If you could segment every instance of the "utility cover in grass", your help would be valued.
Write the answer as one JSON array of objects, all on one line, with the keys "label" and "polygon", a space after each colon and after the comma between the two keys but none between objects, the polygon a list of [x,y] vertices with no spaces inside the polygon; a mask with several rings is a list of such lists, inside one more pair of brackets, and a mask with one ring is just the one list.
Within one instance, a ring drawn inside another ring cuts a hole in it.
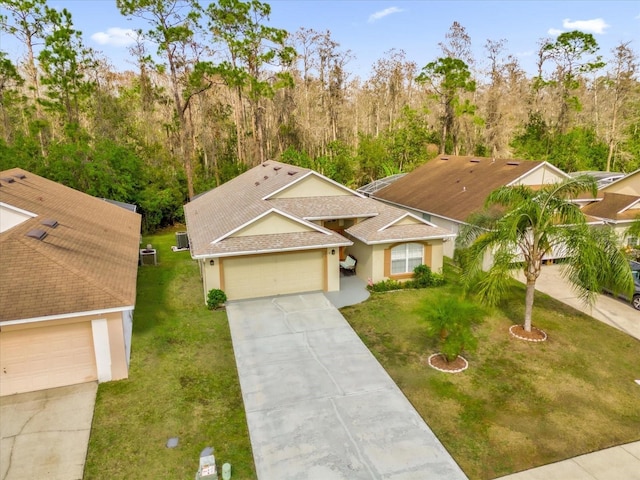
[{"label": "utility cover in grass", "polygon": [[172,437],[168,439],[166,446],[168,448],[173,448],[177,447],[178,443],[178,437]]}]

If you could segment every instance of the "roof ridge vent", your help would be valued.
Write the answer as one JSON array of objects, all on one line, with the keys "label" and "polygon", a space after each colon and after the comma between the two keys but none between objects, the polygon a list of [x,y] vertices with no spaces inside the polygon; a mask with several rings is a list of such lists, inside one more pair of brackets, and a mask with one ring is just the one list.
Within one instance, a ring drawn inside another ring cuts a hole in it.
[{"label": "roof ridge vent", "polygon": [[280,166],[275,166],[274,165],[273,170],[277,172],[279,170],[283,167]]},{"label": "roof ridge vent", "polygon": [[45,219],[40,223],[43,225],[52,228],[56,228],[59,224],[57,220],[53,219]]},{"label": "roof ridge vent", "polygon": [[10,184],[15,182],[15,179],[11,177],[4,177],[0,180],[6,181],[5,182]]},{"label": "roof ridge vent", "polygon": [[297,171],[291,171],[293,170],[289,171],[288,172],[287,171],[288,175],[292,176],[298,173]]},{"label": "roof ridge vent", "polygon": [[480,163],[481,161],[482,160],[475,158],[473,158],[469,161],[472,163]]},{"label": "roof ridge vent", "polygon": [[26,178],[26,175],[21,173],[19,173],[12,176],[16,178],[16,179],[20,179],[21,180]]},{"label": "roof ridge vent", "polygon": [[449,157],[440,157],[441,160],[448,161],[449,159]]},{"label": "roof ridge vent", "polygon": [[269,164],[265,162],[265,163],[260,164],[262,165],[262,167],[266,167],[270,165]]},{"label": "roof ridge vent", "polygon": [[506,165],[515,166],[521,165],[520,164],[520,162],[516,161],[510,161],[506,162]]},{"label": "roof ridge vent", "polygon": [[42,241],[47,235],[47,234],[44,230],[40,229],[33,229],[24,234],[28,237],[36,239],[40,241]]}]

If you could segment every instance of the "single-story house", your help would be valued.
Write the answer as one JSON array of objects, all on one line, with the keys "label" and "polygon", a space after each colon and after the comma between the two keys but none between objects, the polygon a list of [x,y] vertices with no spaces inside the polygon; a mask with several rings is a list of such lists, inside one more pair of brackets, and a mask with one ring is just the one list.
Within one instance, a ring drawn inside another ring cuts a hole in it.
[{"label": "single-story house", "polygon": [[582,208],[583,213],[604,223],[611,225],[622,242],[638,249],[639,241],[634,237],[627,237],[626,231],[634,220],[640,217],[640,169],[616,180],[601,188],[596,199],[590,199],[590,203]]},{"label": "single-story house", "polygon": [[140,247],[140,215],[23,170],[16,168],[0,172],[0,254],[2,261],[0,272],[0,396],[69,385],[97,380],[101,382],[127,378],[130,355],[133,311],[135,305],[137,272]]},{"label": "single-story house", "polygon": [[[481,210],[488,195],[494,190],[502,186],[528,185],[534,187],[557,182],[570,178],[568,174],[547,162],[467,156],[439,155],[413,171],[397,179],[382,189],[369,193],[370,197],[392,205],[400,207],[438,226],[456,234],[472,213]],[[444,245],[444,255],[453,257],[455,246],[453,241]]]},{"label": "single-story house", "polygon": [[357,261],[355,274],[365,281],[376,282],[387,278],[404,279],[411,277],[415,266],[425,264],[438,272],[442,270],[442,243],[454,238],[454,234],[410,213],[366,197],[312,170],[271,160],[255,167],[226,183],[195,198],[184,207],[191,257],[198,261],[202,278],[204,297],[212,289],[222,289],[230,300],[312,291],[336,291],[340,289],[340,260],[351,254]]}]

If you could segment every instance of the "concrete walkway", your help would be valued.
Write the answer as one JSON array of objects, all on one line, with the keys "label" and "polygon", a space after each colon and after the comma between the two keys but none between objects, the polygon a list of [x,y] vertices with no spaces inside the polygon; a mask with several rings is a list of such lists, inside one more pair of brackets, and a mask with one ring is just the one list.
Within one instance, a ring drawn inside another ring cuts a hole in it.
[{"label": "concrete walkway", "polygon": [[366,287],[366,282],[354,275],[341,275],[340,280],[340,290],[333,292],[324,292],[325,297],[337,308],[342,308],[346,306],[354,305],[362,302],[369,298],[370,294]]},{"label": "concrete walkway", "polygon": [[323,480],[345,479],[448,480],[465,479],[465,475],[399,389],[337,310],[321,292],[229,303],[227,311],[258,478],[262,480],[312,479]]},{"label": "concrete walkway", "polygon": [[629,444],[618,446],[529,470],[503,477],[499,480],[640,480],[640,441]]},{"label": "concrete walkway", "polygon": [[97,390],[97,382],[76,385],[15,395],[0,397],[0,480],[42,479],[53,480],[82,480],[90,433]]}]

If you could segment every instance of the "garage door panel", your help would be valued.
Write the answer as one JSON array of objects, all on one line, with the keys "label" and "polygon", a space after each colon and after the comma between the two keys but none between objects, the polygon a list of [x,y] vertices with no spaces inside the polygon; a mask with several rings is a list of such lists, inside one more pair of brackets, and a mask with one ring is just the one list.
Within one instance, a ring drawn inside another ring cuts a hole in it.
[{"label": "garage door panel", "polygon": [[225,292],[230,300],[238,299],[251,298],[320,290],[324,289],[324,251],[308,251],[302,252],[270,255],[250,256],[239,258],[224,259],[224,265]]},{"label": "garage door panel", "polygon": [[90,321],[71,324],[0,332],[0,395],[5,395],[75,384],[96,380],[97,372]]}]

